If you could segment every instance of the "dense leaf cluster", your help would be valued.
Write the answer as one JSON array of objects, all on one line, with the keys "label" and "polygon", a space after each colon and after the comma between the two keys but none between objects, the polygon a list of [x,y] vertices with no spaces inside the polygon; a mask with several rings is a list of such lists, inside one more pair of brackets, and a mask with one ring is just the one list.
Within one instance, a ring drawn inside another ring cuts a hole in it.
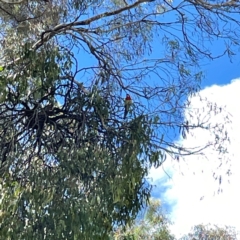
[{"label": "dense leaf cluster", "polygon": [[[44,70],[40,71],[35,68],[36,60],[32,59],[31,63],[25,65],[25,75],[20,74],[12,77],[9,68],[2,72],[2,79],[7,82],[7,86],[1,98],[6,98],[1,104],[0,128],[1,140],[0,145],[1,151],[1,186],[3,193],[3,197],[1,201],[2,219],[1,227],[5,235],[11,238],[38,239],[48,238],[81,239],[101,239],[105,237],[115,224],[125,224],[130,222],[150,197],[150,188],[144,178],[148,170],[149,164],[157,163],[160,159],[156,150],[151,143],[151,129],[147,117],[143,115],[136,116],[127,120],[123,120],[123,103],[122,99],[108,95],[108,88],[100,88],[96,85],[89,89],[84,89],[72,79],[61,79],[58,74],[53,75],[54,63],[38,61],[38,65]],[[52,68],[46,68],[52,64]]]}]

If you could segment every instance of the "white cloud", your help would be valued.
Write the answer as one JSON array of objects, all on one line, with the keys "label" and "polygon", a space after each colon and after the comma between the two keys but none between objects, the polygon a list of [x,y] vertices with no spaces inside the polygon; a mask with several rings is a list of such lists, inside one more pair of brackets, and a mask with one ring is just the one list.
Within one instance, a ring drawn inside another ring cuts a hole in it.
[{"label": "white cloud", "polygon": [[[165,201],[169,201],[176,200],[176,204],[173,207],[171,215],[172,219],[175,223],[171,230],[178,235],[188,233],[192,226],[203,223],[205,224],[230,225],[236,227],[240,232],[240,194],[239,190],[240,180],[240,96],[240,79],[235,79],[230,84],[221,86],[214,85],[206,88],[200,92],[200,96],[207,99],[212,102],[216,102],[218,106],[225,106],[226,111],[231,114],[232,123],[224,126],[228,133],[231,143],[227,146],[229,153],[224,155],[220,160],[217,152],[210,149],[204,150],[205,156],[190,156],[184,161],[180,160],[179,164],[172,160],[166,161],[163,166],[172,177],[166,183],[169,187],[165,194]],[[193,130],[193,136],[188,136],[188,139],[181,139],[183,146],[193,146],[200,143],[202,144],[207,143],[212,136],[206,131],[200,129],[198,130]],[[202,108],[206,109],[206,103],[199,100],[199,97],[194,97],[190,100],[193,108]],[[150,176],[155,180],[161,177],[165,174],[161,168],[152,170]],[[213,173],[222,175],[221,193],[217,193],[219,180],[214,182]],[[210,121],[213,123],[224,123],[224,119],[222,115],[214,116],[212,113]],[[226,173],[229,167],[233,174],[228,178]],[[222,160],[223,164],[219,169],[219,165]],[[226,163],[227,159],[231,160]]]}]

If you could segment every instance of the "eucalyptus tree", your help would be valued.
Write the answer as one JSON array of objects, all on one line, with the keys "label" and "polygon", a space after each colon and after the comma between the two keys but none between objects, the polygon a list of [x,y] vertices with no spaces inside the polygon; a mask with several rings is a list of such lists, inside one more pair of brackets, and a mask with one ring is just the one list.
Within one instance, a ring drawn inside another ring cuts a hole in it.
[{"label": "eucalyptus tree", "polygon": [[155,199],[150,199],[150,202],[148,206],[138,217],[131,226],[127,226],[126,228],[119,227],[115,229],[112,235],[112,239],[117,240],[139,240],[143,239],[144,240],[176,240],[175,236],[171,232],[169,227],[171,223],[166,214],[163,210],[161,205],[162,205],[160,201]]},{"label": "eucalyptus tree", "polygon": [[206,225],[201,224],[194,226],[191,230],[191,232],[183,236],[180,240],[198,240],[202,239],[211,240],[223,239],[230,240],[234,240],[238,239],[238,237],[239,233],[237,232],[235,228],[230,226],[220,227],[216,225],[212,226],[213,225]]},{"label": "eucalyptus tree", "polygon": [[[224,2],[195,0],[182,1],[142,0],[133,1],[115,0],[90,1],[68,0],[18,0],[0,0],[0,30],[1,34],[0,69],[0,126],[1,218],[1,238],[9,239],[105,239],[114,226],[130,223],[149,199],[151,187],[145,179],[151,166],[160,166],[169,156],[177,158],[192,154],[200,154],[205,147],[214,146],[220,154],[225,151],[224,142],[229,139],[222,130],[222,125],[209,126],[205,116],[200,116],[196,125],[185,119],[197,113],[188,109],[190,97],[199,91],[202,77],[201,63],[227,54],[232,55],[238,42],[238,21],[239,3],[235,1]],[[206,145],[193,148],[183,148],[179,142],[173,142],[180,133],[184,138],[191,130],[198,128],[212,130],[217,137]],[[124,112],[123,98],[130,93],[133,102],[126,119],[123,118]],[[211,44],[218,40],[223,44],[217,53],[211,51]],[[222,110],[209,104],[207,115],[211,112],[219,114]]]}]

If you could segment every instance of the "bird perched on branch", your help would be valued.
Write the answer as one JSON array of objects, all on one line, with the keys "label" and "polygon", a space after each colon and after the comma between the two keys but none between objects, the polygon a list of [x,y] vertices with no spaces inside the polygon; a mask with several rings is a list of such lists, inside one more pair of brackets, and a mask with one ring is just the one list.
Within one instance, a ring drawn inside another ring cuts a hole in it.
[{"label": "bird perched on branch", "polygon": [[125,119],[127,115],[132,104],[132,100],[130,95],[128,94],[127,93],[124,104],[125,109],[124,114],[124,119]]}]

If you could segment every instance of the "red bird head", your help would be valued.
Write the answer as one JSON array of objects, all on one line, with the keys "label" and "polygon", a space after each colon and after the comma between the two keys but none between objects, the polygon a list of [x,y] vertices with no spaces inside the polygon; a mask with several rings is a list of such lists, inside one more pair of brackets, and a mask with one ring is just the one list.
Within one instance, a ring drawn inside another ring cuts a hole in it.
[{"label": "red bird head", "polygon": [[126,100],[131,100],[131,98],[129,94],[126,95]]}]

